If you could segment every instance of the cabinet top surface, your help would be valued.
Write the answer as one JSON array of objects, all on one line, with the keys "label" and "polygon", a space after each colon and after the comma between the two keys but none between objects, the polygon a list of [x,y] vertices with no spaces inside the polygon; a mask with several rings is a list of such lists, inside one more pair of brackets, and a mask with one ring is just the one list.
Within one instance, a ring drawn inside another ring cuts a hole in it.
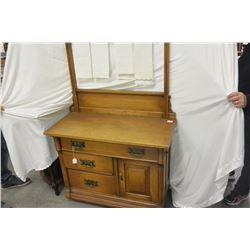
[{"label": "cabinet top surface", "polygon": [[167,123],[166,119],[159,118],[137,117],[132,116],[99,114],[95,113],[72,112],[54,125],[45,132],[45,134],[50,136],[68,138],[111,143],[133,145],[148,147],[165,148],[169,148],[171,143],[173,131],[175,124]]}]

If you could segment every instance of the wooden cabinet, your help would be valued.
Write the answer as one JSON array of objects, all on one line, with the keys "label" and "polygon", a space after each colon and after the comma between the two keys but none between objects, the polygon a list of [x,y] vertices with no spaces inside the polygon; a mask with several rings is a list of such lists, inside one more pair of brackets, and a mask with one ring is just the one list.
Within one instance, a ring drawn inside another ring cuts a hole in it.
[{"label": "wooden cabinet", "polygon": [[[65,193],[66,197],[82,201],[113,207],[160,207],[164,206],[167,188],[166,183],[167,179],[169,148],[170,148],[172,132],[174,125],[161,118],[136,117],[130,116],[123,116],[104,114],[73,112],[49,129],[46,134],[54,137],[59,154],[65,185]],[[93,121],[100,121],[97,123]]]},{"label": "wooden cabinet", "polygon": [[165,43],[164,60],[164,93],[98,90],[79,90],[77,86],[71,44],[66,44],[73,95],[74,105],[70,114],[46,131],[45,134],[54,137],[57,150],[59,154],[65,186],[65,196],[72,199],[113,207],[164,207],[167,191],[169,154],[174,126],[174,115],[170,110],[168,91],[168,45]]}]

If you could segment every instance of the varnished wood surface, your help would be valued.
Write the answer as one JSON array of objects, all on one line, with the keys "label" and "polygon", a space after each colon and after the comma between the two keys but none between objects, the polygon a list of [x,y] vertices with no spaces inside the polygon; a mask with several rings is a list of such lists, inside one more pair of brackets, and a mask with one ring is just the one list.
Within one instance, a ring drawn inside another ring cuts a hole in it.
[{"label": "varnished wood surface", "polygon": [[77,83],[75,70],[74,61],[73,53],[72,48],[72,44],[70,43],[66,43],[65,45],[67,56],[68,61],[68,65],[70,76],[72,90],[73,98],[73,110],[78,112],[79,110],[79,106],[77,92]]},{"label": "varnished wood surface", "polygon": [[174,125],[175,124],[168,124],[166,120],[161,118],[134,117],[130,116],[123,116],[102,114],[74,112],[64,118],[45,132],[46,135],[57,137],[95,141],[131,145],[135,145],[149,147],[162,148],[166,149],[170,147]]},{"label": "varnished wood surface", "polygon": [[94,204],[98,204],[102,206],[112,207],[119,208],[152,208],[163,207],[164,205],[157,203],[135,199],[130,199],[119,196],[112,195],[99,193],[89,192],[79,188],[71,187],[72,193],[70,194],[70,198],[74,200],[91,203]]},{"label": "varnished wood surface", "polygon": [[[112,158],[109,157],[97,156],[89,154],[76,153],[72,154],[72,152],[68,152],[64,151],[63,154],[63,159],[65,167],[82,171],[105,174],[108,175],[113,175],[113,165]],[[84,161],[89,161],[93,163],[93,166],[90,166],[82,164],[83,162]],[[78,163],[74,164],[72,162],[72,158],[76,158]]]},{"label": "varnished wood surface", "polygon": [[129,199],[142,200],[154,202],[159,204],[159,194],[162,190],[158,183],[158,175],[160,167],[156,164],[149,163],[145,162],[126,160],[119,160],[118,168],[119,166],[119,172],[121,196],[125,197]]},{"label": "varnished wood surface", "polygon": [[169,84],[169,45],[168,43],[164,43],[164,118],[169,118]]},{"label": "varnished wood surface", "polygon": [[[126,159],[133,159],[146,161],[155,162],[161,164],[163,164],[163,159],[159,154],[160,150],[156,148],[146,147],[139,147],[143,149],[143,154],[141,155],[134,154],[129,152],[129,148],[139,148],[138,146],[134,146],[118,144],[103,142],[99,142],[86,140],[72,139],[61,138],[61,142],[62,148],[63,151],[80,153],[84,153],[94,155],[106,156],[111,157],[116,157]],[[80,143],[84,142],[84,147],[82,148],[72,147],[72,142],[80,142]]]},{"label": "varnished wood surface", "polygon": [[[102,193],[106,194],[117,195],[117,190],[115,182],[115,177],[113,176],[99,175],[101,174],[91,173],[71,169],[67,169],[68,177],[69,175],[69,180],[71,187],[79,188],[83,190],[92,192],[97,193]],[[85,181],[92,181],[96,183],[96,186],[88,186]]]},{"label": "varnished wood surface", "polygon": [[148,96],[152,95],[157,96],[163,96],[164,94],[163,92],[141,91],[137,91],[125,90],[121,90],[103,89],[77,89],[77,92],[92,93],[110,94],[114,94],[129,95],[144,95]]},{"label": "varnished wood surface", "polygon": [[164,117],[164,109],[165,101],[163,93],[161,94],[157,93],[153,93],[137,92],[133,93],[133,91],[127,92],[112,91],[108,92],[98,90],[100,91],[78,91],[77,96],[79,103],[79,111],[84,112],[94,112],[110,114],[143,116],[156,117]]}]

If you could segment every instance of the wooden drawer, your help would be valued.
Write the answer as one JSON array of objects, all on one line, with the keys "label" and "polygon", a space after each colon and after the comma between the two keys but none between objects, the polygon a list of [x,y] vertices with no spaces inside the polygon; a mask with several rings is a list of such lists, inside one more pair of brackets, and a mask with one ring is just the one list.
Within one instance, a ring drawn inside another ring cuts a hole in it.
[{"label": "wooden drawer", "polygon": [[92,173],[89,173],[71,169],[67,169],[68,176],[70,185],[73,188],[78,188],[82,190],[93,192],[115,195],[117,194],[116,190],[115,177],[113,176],[109,176]]},{"label": "wooden drawer", "polygon": [[163,158],[159,157],[159,152],[157,148],[151,148],[135,146],[117,144],[98,142],[88,141],[84,141],[72,139],[73,140],[69,139],[62,138],[61,141],[62,149],[64,150],[68,150],[72,151],[81,152],[91,153],[103,155],[118,157],[122,158],[148,160],[148,161],[157,162],[161,164],[162,164],[162,159]]},{"label": "wooden drawer", "polygon": [[[112,158],[108,157],[92,155],[80,153],[74,153],[74,157],[72,152],[69,152],[63,151],[62,156],[63,156],[64,166],[67,168],[72,168],[80,170],[82,170],[90,172],[94,172],[112,175],[113,173],[113,165]],[[75,157],[77,160],[77,164],[73,164],[71,160]]]}]

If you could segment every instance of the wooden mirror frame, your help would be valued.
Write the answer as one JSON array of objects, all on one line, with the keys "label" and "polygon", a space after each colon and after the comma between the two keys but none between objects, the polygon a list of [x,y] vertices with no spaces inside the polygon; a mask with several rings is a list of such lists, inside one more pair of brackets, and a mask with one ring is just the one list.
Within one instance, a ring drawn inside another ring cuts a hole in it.
[{"label": "wooden mirror frame", "polygon": [[78,89],[74,63],[73,51],[71,42],[65,44],[72,88],[73,98],[73,104],[72,111],[77,112],[85,112],[83,111],[124,115],[131,115],[153,117],[160,117],[174,120],[175,118],[174,114],[171,110],[169,92],[169,53],[170,47],[169,43],[164,43],[164,93],[157,92],[139,91],[127,91],[105,90],[101,89],[95,90],[88,90]]}]

